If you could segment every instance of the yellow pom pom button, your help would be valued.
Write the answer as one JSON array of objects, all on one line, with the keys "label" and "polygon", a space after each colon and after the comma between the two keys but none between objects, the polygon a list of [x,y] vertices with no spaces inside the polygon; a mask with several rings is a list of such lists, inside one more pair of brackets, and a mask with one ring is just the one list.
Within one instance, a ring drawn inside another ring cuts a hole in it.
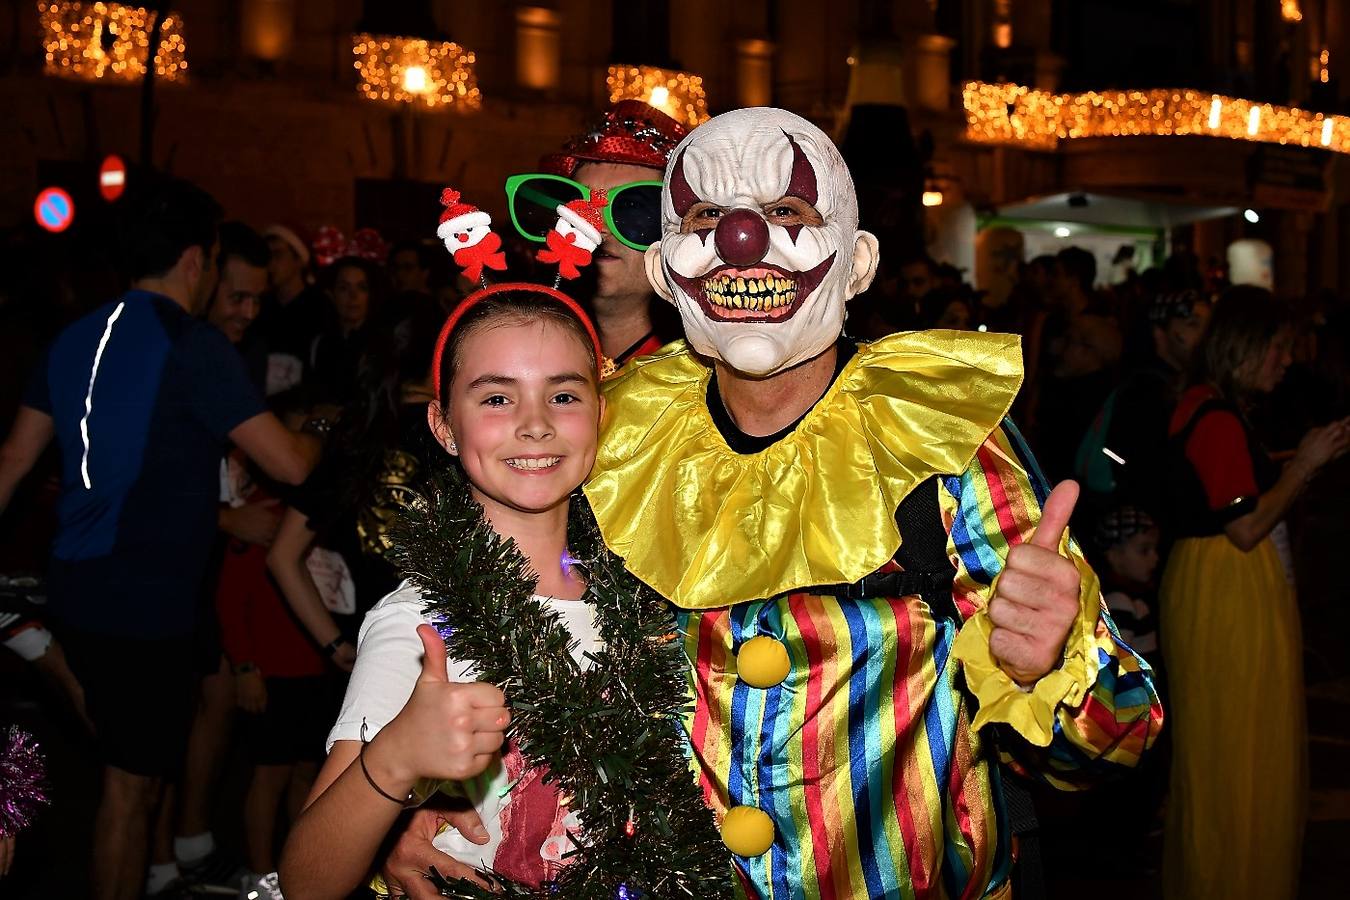
[{"label": "yellow pom pom button", "polygon": [[743,644],[736,658],[737,670],[740,678],[751,687],[763,689],[773,687],[781,683],[787,676],[790,670],[790,662],[786,648],[782,642],[772,637],[762,635],[751,638]]},{"label": "yellow pom pom button", "polygon": [[768,851],[773,844],[774,836],[774,826],[770,817],[760,809],[749,806],[738,806],[730,808],[724,817],[721,828],[723,842],[732,853],[744,857],[757,857]]}]

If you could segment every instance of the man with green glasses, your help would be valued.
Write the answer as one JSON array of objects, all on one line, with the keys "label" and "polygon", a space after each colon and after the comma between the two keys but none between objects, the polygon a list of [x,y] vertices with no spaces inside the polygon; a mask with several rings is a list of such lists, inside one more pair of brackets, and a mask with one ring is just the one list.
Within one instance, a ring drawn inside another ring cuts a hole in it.
[{"label": "man with green glasses", "polygon": [[562,151],[542,158],[540,173],[514,175],[507,182],[508,204],[513,225],[525,238],[542,244],[557,220],[557,206],[588,196],[594,188],[608,191],[604,239],[593,255],[598,282],[591,302],[603,352],[619,366],[636,357],[649,354],[681,335],[678,322],[665,303],[658,304],[644,269],[643,254],[649,244],[659,240],[661,226],[660,197],[661,178],[670,152],[688,131],[672,118],[642,102],[631,100],[615,104],[591,130],[570,140]]}]

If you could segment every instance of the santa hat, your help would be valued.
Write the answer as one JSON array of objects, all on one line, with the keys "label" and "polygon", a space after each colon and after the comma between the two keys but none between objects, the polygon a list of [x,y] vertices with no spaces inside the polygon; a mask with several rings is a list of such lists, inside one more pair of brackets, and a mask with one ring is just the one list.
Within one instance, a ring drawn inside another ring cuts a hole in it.
[{"label": "santa hat", "polygon": [[263,238],[273,237],[278,238],[290,247],[300,261],[302,266],[309,264],[311,256],[310,250],[305,240],[300,236],[298,228],[294,228],[278,223],[266,227],[262,233]]},{"label": "santa hat", "polygon": [[445,207],[440,216],[437,234],[443,241],[452,233],[465,230],[475,225],[491,225],[491,218],[476,206],[460,201],[461,193],[451,188],[444,188],[441,197],[441,202]]},{"label": "santa hat", "polygon": [[608,203],[605,190],[592,190],[590,198],[574,200],[558,207],[559,218],[568,222],[575,229],[590,239],[593,244],[599,244],[602,238],[601,233],[604,227],[604,220],[602,210]]},{"label": "santa hat", "polygon": [[440,215],[439,223],[444,224],[461,216],[469,215],[479,211],[478,207],[460,201],[461,196],[460,192],[451,188],[444,188],[441,197],[441,203],[445,208]]}]

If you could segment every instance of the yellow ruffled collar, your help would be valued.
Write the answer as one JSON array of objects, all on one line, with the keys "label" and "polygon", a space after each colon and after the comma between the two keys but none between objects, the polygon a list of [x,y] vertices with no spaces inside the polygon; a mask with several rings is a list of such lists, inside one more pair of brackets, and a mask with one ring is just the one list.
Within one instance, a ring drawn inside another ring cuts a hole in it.
[{"label": "yellow ruffled collar", "polygon": [[729,448],[707,411],[706,394],[711,371],[680,342],[637,364],[605,386],[609,412],[592,476],[585,489],[606,541],[636,575],[680,607],[698,609],[721,607],[817,585],[855,582],[892,558],[901,543],[893,515],[907,493],[932,475],[960,473],[1009,410],[1022,379],[1019,339],[1014,335],[931,331],[896,334],[861,347],[821,399],[790,434],[759,453],[741,455]]}]

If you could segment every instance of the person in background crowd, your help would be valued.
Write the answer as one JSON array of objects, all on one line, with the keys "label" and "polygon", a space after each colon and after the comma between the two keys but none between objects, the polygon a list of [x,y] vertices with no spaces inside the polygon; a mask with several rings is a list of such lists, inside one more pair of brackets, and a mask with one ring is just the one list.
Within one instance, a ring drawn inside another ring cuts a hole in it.
[{"label": "person in background crowd", "polygon": [[851,309],[848,321],[850,334],[856,330],[860,338],[874,340],[896,332],[935,327],[948,304],[939,302],[940,309],[923,308],[923,302],[937,286],[937,265],[926,253],[915,256],[901,257],[899,263],[893,264],[884,259],[879,263],[876,278],[868,293],[856,299],[857,309]]},{"label": "person in background crowd", "polygon": [[1041,386],[1052,372],[1063,349],[1063,340],[1071,320],[1089,305],[1096,276],[1096,262],[1092,254],[1077,247],[1067,247],[1054,257],[1044,255],[1034,259],[1026,266],[1025,277],[1034,305],[1028,312],[1023,353],[1026,366],[1024,389],[1018,400],[1025,426],[1032,431],[1036,428]]},{"label": "person in background crowd", "polygon": [[[540,163],[544,171],[573,179],[590,189],[611,189],[638,181],[660,181],[671,150],[688,132],[683,125],[647,104],[633,100],[616,103],[593,129],[570,140],[561,152],[546,156]],[[607,231],[594,255],[597,285],[590,301],[604,354],[619,366],[636,357],[650,354],[681,335],[678,320],[666,304],[658,303],[646,275],[643,252],[623,244]],[[646,239],[652,242],[659,238],[659,192],[653,187],[648,196],[651,230]]]},{"label": "person in background crowd", "polygon": [[971,330],[974,326],[974,305],[963,289],[955,290],[942,289],[929,292],[920,305],[920,328],[929,328],[959,330]]},{"label": "person in background crowd", "polygon": [[219,329],[243,356],[251,378],[260,389],[266,388],[267,353],[260,336],[250,328],[261,310],[267,287],[271,252],[268,243],[248,226],[238,222],[226,222],[220,226],[219,283],[207,305],[205,316],[208,322]]},{"label": "person in background crowd", "polygon": [[925,253],[901,261],[898,268],[901,296],[906,305],[906,312],[911,308],[917,313],[924,298],[938,286],[937,277],[937,264]]},{"label": "person in background crowd", "polygon": [[197,685],[194,641],[201,586],[216,533],[219,460],[229,439],[272,476],[295,484],[304,480],[317,448],[291,433],[263,407],[238,355],[219,331],[197,318],[216,284],[215,255],[220,207],[200,189],[176,179],[146,179],[123,203],[117,234],[133,289],[69,326],[58,336],[35,375],[0,454],[0,512],[54,436],[63,456],[59,530],[49,570],[48,603],[53,624],[83,689],[104,765],[102,797],[95,817],[91,882],[96,898],[136,898],[143,892],[149,830],[166,784],[182,767]]},{"label": "person in background crowd", "polygon": [[431,295],[431,278],[435,262],[435,257],[439,249],[425,242],[410,240],[396,243],[390,251],[388,263],[389,280],[394,294],[414,293]]},{"label": "person in background crowd", "polygon": [[[213,599],[223,547],[218,539],[203,585],[203,603],[196,640],[201,681],[181,780],[167,794],[157,825],[147,882],[152,894],[161,893],[180,876],[196,884],[237,885],[237,865],[219,853],[211,824],[211,810],[220,771],[227,750],[235,703],[234,681],[229,664],[222,651],[220,629]],[[255,387],[262,391],[266,375],[265,349],[248,327],[256,318],[266,286],[270,253],[266,241],[246,224],[228,221],[219,228],[219,282],[207,305],[204,317],[238,349]],[[264,545],[270,542],[279,522],[279,512],[270,507],[238,508],[225,505],[219,510],[218,525],[224,537]]]},{"label": "person in background crowd", "polygon": [[1293,503],[1321,468],[1350,448],[1350,418],[1308,432],[1282,470],[1273,463],[1247,421],[1252,402],[1275,389],[1289,363],[1292,332],[1286,312],[1265,289],[1247,286],[1230,289],[1219,299],[1192,362],[1188,388],[1182,395],[1171,421],[1172,522],[1176,537],[1161,584],[1162,647],[1172,693],[1174,758],[1165,832],[1164,889],[1169,900],[1280,900],[1296,896],[1306,801],[1304,697],[1299,613],[1290,583],[1272,538]]},{"label": "person in background crowd", "polygon": [[338,668],[349,672],[355,657],[355,637],[365,610],[398,585],[398,572],[388,558],[387,530],[398,507],[415,484],[423,460],[432,447],[425,423],[425,405],[430,398],[428,377],[439,320],[407,319],[379,332],[360,365],[355,398],[342,413],[327,442],[321,464],[293,496],[266,561],[288,603],[315,643]]},{"label": "person in background crowd", "polygon": [[1121,352],[1121,337],[1115,319],[1102,315],[1085,314],[1077,317],[1068,330],[1061,355],[1055,364],[1052,376],[1043,380],[1039,395],[1038,446],[1042,447],[1041,463],[1052,484],[1072,476],[1077,448],[1099,410],[1114,386]]},{"label": "person in background crowd", "polygon": [[310,249],[296,231],[284,225],[272,224],[262,231],[270,249],[269,278],[271,287],[254,327],[267,348],[266,396],[299,386],[305,380],[313,342],[331,319],[330,303],[322,290],[311,283],[309,277]]},{"label": "person in background crowd", "polygon": [[[226,545],[215,602],[234,688],[231,692],[243,713],[240,730],[252,770],[243,805],[246,869],[236,876],[231,886],[240,888],[240,897],[281,898],[276,882],[274,850],[279,809],[285,811],[288,822],[295,819],[317,771],[335,697],[326,661],[289,611],[266,569],[267,545],[232,537]],[[262,509],[275,519],[275,499],[267,486],[254,482],[236,450],[231,468],[234,510]],[[292,414],[287,424],[300,428],[304,416]]]},{"label": "person in background crowd", "polygon": [[1180,394],[1190,359],[1202,336],[1210,314],[1210,303],[1195,290],[1157,295],[1148,310],[1153,352],[1126,375],[1102,409],[1110,420],[1103,422],[1103,443],[1122,463],[1104,454],[1093,462],[1108,465],[1113,476],[1112,493],[1162,519],[1168,514],[1166,497],[1168,432],[1170,420]]},{"label": "person in background crowd", "polygon": [[952,263],[944,262],[934,266],[934,289],[954,293],[969,289],[965,283],[962,270]]},{"label": "person in background crowd", "polygon": [[1155,678],[1159,672],[1161,661],[1154,608],[1156,588],[1155,576],[1159,561],[1159,529],[1146,512],[1130,505],[1119,505],[1102,516],[1097,524],[1094,534],[1098,557],[1105,563],[1100,567],[1104,599],[1123,639],[1154,668]]},{"label": "person in background crowd", "polygon": [[[1103,598],[1123,640],[1151,666],[1157,693],[1166,707],[1170,701],[1159,648],[1157,616],[1155,612],[1160,531],[1146,512],[1128,505],[1118,505],[1099,517],[1093,532],[1094,560],[1100,560]],[[1148,870],[1148,848],[1167,789],[1168,760],[1170,755],[1170,730],[1165,729],[1138,769],[1086,798],[1089,815],[1110,816],[1116,827],[1110,850],[1114,858],[1124,860],[1133,871]]]},{"label": "person in background crowd", "polygon": [[321,403],[345,404],[351,399],[356,388],[357,369],[378,322],[388,316],[386,283],[383,272],[375,262],[355,256],[346,256],[337,260],[325,270],[325,286],[330,296],[333,313],[329,324],[314,342],[310,358],[310,376],[307,383],[314,400]]}]

